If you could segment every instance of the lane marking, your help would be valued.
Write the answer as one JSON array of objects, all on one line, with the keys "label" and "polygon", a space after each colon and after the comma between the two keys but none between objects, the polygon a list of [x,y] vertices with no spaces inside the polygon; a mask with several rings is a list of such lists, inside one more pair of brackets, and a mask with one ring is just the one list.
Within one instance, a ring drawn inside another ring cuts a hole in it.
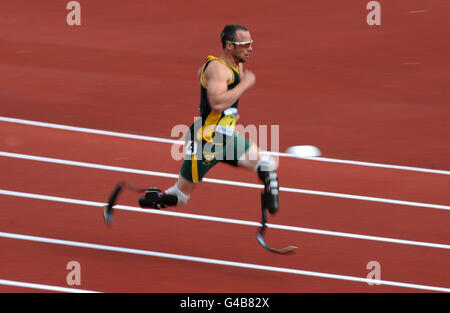
[{"label": "lane marking", "polygon": [[[108,131],[87,128],[63,125],[59,124],[41,122],[0,116],[0,122],[5,122],[33,126],[57,129],[85,133],[132,139],[180,145],[184,145],[184,140],[179,140],[169,139],[139,135]],[[309,160],[323,162],[362,166],[383,168],[400,170],[421,172],[437,174],[450,175],[450,171],[442,170],[429,169],[416,167],[396,165],[347,160],[319,157],[298,157],[297,155],[286,153],[270,151],[263,151],[263,153],[280,157],[286,157]]]},{"label": "lane marking", "polygon": [[[0,151],[0,157],[6,157],[22,159],[49,163],[65,165],[81,167],[120,172],[130,173],[134,174],[154,176],[178,179],[178,174],[174,174],[161,172],[143,170],[89,163],[60,159],[14,153]],[[450,210],[450,206],[446,205],[434,204],[383,198],[366,196],[330,192],[284,187],[279,187],[280,191],[321,196],[333,197],[356,200],[375,202],[394,204],[399,205],[437,209],[444,210]],[[203,182],[251,188],[263,189],[263,185],[257,184],[240,182],[209,178],[204,178]]]},{"label": "lane marking", "polygon": [[184,145],[184,141],[154,137],[139,135],[108,131],[87,128],[81,127],[72,126],[50,123],[34,121],[5,117],[0,116],[0,122],[4,122],[13,123],[32,126],[57,129],[70,131],[77,132],[94,134],[101,135],[116,137],[132,139],[140,140],[173,144],[177,144]]},{"label": "lane marking", "polygon": [[209,264],[265,271],[316,277],[365,283],[371,283],[405,288],[425,290],[440,292],[450,292],[450,288],[440,287],[425,285],[382,280],[377,280],[351,276],[318,272],[296,269],[247,263],[200,257],[169,253],[154,251],[129,248],[82,242],[57,239],[12,233],[0,232],[0,237],[51,244],[76,247],[115,252],[155,257],[179,260],[192,262]]},{"label": "lane marking", "polygon": [[68,288],[64,287],[49,285],[45,285],[41,284],[24,282],[1,279],[0,280],[0,285],[4,285],[18,287],[43,290],[59,292],[72,293],[101,293],[97,291],[95,291],[80,289]]},{"label": "lane marking", "polygon": [[428,11],[427,9],[422,9],[424,10],[413,10],[408,12],[408,13],[413,14],[420,13],[424,13]]},{"label": "lane marking", "polygon": [[[275,224],[267,224],[268,228],[290,231],[316,234],[321,235],[341,237],[355,239],[384,242],[396,244],[410,245],[433,248],[450,249],[450,245],[400,239],[364,235],[349,233],[324,230]],[[115,205],[114,209],[126,211],[175,217],[192,219],[216,222],[259,227],[262,225],[258,222],[202,215],[170,211],[166,210],[148,210],[125,205]],[[0,195],[20,197],[40,200],[57,202],[96,207],[104,207],[106,203],[67,198],[61,197],[5,190],[0,189]]]}]

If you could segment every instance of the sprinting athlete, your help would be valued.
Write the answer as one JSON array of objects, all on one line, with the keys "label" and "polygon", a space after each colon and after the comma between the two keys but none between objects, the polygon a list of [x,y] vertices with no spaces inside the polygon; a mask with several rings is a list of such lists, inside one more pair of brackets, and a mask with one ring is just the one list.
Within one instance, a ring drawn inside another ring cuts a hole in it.
[{"label": "sprinting athlete", "polygon": [[250,142],[244,137],[235,132],[236,123],[239,117],[238,112],[239,99],[244,92],[255,84],[255,74],[248,70],[243,71],[243,64],[251,56],[253,42],[249,30],[244,26],[233,24],[225,26],[221,34],[222,52],[219,57],[208,56],[204,64],[199,71],[199,79],[201,91],[200,108],[201,118],[196,120],[191,127],[185,138],[185,157],[180,170],[178,182],[163,193],[157,188],[148,189],[139,200],[140,207],[161,209],[170,206],[186,204],[192,192],[210,169],[221,161],[230,165],[254,170],[265,186],[262,199],[264,207],[273,214],[279,210],[278,191],[278,181],[276,172],[277,164],[273,158],[262,156],[256,145]]}]

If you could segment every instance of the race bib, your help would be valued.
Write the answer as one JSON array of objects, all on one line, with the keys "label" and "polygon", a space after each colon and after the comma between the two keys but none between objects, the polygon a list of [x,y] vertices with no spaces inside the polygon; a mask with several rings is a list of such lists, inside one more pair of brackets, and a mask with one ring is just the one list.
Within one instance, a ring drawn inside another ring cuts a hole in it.
[{"label": "race bib", "polygon": [[222,134],[229,136],[232,136],[238,119],[239,119],[238,110],[235,108],[228,108],[228,109],[224,111],[224,115],[220,120],[217,125],[215,131]]}]

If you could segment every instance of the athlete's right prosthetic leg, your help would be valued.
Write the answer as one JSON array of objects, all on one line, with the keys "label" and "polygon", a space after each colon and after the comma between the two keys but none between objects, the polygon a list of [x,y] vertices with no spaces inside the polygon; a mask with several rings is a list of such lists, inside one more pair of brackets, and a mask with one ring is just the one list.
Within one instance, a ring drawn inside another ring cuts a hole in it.
[{"label": "athlete's right prosthetic leg", "polygon": [[261,246],[272,252],[282,254],[288,254],[293,252],[297,247],[291,245],[281,249],[277,249],[273,248],[266,243],[264,239],[264,234],[267,227],[267,211],[272,214],[275,214],[279,209],[279,201],[278,197],[279,193],[279,187],[276,169],[276,162],[272,159],[261,159],[255,167],[255,171],[257,172],[259,177],[264,184],[264,190],[261,194],[262,224],[257,234],[257,239]]},{"label": "athlete's right prosthetic leg", "polygon": [[185,195],[178,187],[176,183],[175,185],[166,190],[163,194],[160,189],[155,188],[151,188],[146,190],[144,196],[140,197],[139,201],[139,205],[144,208],[151,208],[158,209],[165,208],[168,206],[174,206],[187,204],[186,203],[190,196]]},{"label": "athlete's right prosthetic leg", "polygon": [[264,190],[263,194],[261,198],[263,207],[267,209],[271,214],[275,214],[279,209],[279,196],[278,198],[279,189],[278,180],[276,171],[276,166],[274,161],[270,159],[261,159],[255,167],[255,171],[257,172],[260,179],[264,184]]}]

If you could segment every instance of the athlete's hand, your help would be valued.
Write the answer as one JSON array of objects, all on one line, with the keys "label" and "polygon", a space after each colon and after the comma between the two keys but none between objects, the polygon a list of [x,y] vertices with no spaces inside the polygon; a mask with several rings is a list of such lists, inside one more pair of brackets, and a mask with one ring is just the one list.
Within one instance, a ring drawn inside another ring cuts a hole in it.
[{"label": "athlete's hand", "polygon": [[249,70],[245,70],[241,75],[240,80],[243,85],[247,88],[249,88],[255,84],[256,77],[254,73],[253,72]]}]

